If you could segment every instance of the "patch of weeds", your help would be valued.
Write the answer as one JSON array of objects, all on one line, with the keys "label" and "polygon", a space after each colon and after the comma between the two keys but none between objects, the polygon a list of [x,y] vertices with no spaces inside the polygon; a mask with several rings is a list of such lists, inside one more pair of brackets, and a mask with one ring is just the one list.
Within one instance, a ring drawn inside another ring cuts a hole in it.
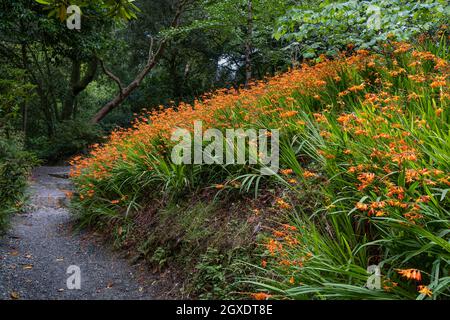
[{"label": "patch of weeds", "polygon": [[243,298],[242,292],[246,290],[241,280],[251,272],[250,265],[254,262],[252,256],[253,250],[241,248],[237,248],[231,252],[226,253],[222,252],[215,248],[209,248],[200,258],[195,267],[194,276],[191,281],[191,285],[188,288],[192,293],[205,300],[216,299],[222,300],[237,299]]},{"label": "patch of weeds", "polygon": [[154,252],[152,256],[149,261],[154,265],[158,266],[159,269],[161,269],[166,265],[169,254],[166,249],[162,247],[158,247]]}]

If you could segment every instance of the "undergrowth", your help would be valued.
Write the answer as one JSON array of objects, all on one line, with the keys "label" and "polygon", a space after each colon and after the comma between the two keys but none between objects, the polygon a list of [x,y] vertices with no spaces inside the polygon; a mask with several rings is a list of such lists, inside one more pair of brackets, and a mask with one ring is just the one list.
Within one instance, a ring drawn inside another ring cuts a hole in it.
[{"label": "undergrowth", "polygon": [[0,130],[0,233],[4,231],[8,226],[11,215],[22,210],[26,201],[26,196],[25,192],[27,185],[27,180],[31,170],[32,166],[36,165],[37,161],[33,155],[23,150],[23,144],[20,138],[12,134],[4,135]]}]

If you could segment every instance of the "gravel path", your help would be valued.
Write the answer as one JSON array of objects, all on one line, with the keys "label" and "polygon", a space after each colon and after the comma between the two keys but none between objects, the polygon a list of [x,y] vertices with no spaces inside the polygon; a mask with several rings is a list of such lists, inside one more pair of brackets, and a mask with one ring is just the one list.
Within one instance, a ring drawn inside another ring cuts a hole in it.
[{"label": "gravel path", "polygon": [[[66,201],[66,191],[71,188],[69,180],[50,176],[49,174],[59,174],[69,171],[63,167],[42,167],[35,170],[30,188],[31,196],[31,208],[27,213],[15,216],[12,222],[12,227],[6,236],[0,239],[0,299],[66,300],[111,299],[151,299],[154,294],[151,284],[152,279],[136,266],[131,267],[126,260],[122,259],[96,237],[88,233],[73,233],[72,228],[71,214],[63,207]],[[67,285],[67,279],[72,275],[67,273],[69,266],[79,266],[81,273],[81,289],[69,289]]]}]

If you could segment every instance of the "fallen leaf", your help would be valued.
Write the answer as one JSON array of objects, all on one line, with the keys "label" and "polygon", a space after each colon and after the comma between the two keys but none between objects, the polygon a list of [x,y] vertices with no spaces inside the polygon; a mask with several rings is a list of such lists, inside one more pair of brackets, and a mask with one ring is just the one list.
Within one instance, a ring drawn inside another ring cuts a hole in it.
[{"label": "fallen leaf", "polygon": [[9,254],[12,256],[18,256],[19,253],[16,251],[14,251]]},{"label": "fallen leaf", "polygon": [[15,300],[21,299],[20,298],[20,297],[19,293],[15,292],[11,292],[10,295],[11,298]]},{"label": "fallen leaf", "polygon": [[32,255],[31,254],[27,254],[26,256],[25,254],[25,258],[30,259],[32,259]]},{"label": "fallen leaf", "polygon": [[62,256],[61,258],[57,258],[56,261],[56,262],[60,262],[64,261],[64,259]]},{"label": "fallen leaf", "polygon": [[108,282],[107,287],[109,289],[113,287],[114,283],[112,282]]},{"label": "fallen leaf", "polygon": [[28,265],[24,265],[23,268],[25,270],[29,270],[33,269],[33,265],[29,264]]}]

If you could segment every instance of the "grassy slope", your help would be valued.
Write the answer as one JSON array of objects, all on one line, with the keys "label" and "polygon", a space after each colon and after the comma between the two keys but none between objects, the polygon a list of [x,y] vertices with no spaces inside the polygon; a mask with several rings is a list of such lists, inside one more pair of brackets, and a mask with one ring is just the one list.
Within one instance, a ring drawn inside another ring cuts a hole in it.
[{"label": "grassy slope", "polygon": [[[448,52],[445,34],[415,46],[398,43],[386,46],[382,56],[363,51],[351,56],[303,67],[238,92],[218,92],[196,104],[150,114],[137,121],[133,129],[114,133],[107,145],[94,147],[90,158],[74,160],[78,167],[72,174],[80,193],[76,203],[81,208],[80,221],[84,224],[109,226],[123,239],[146,245],[144,252],[156,264],[183,258],[200,270],[190,283],[194,288],[199,283],[215,296],[226,297],[229,283],[235,281],[219,268],[234,265],[223,261],[247,260],[258,265],[244,270],[250,287],[259,288],[254,298],[370,298],[379,299],[446,298],[449,294],[449,202],[447,194],[449,183],[449,124]],[[257,166],[175,166],[170,161],[170,132],[175,127],[192,128],[194,120],[202,120],[211,128],[278,128],[282,129],[280,174],[271,178],[260,178]],[[363,288],[368,278],[366,267],[373,264],[380,264],[383,276],[380,291]],[[251,203],[243,196],[235,195],[240,191],[258,194],[259,187],[271,194]],[[230,197],[243,204],[240,214],[225,210]],[[210,197],[193,199],[205,190],[219,192],[223,200],[214,202]],[[219,245],[240,229],[244,230],[237,245]],[[227,260],[224,255],[249,245],[253,249]],[[261,262],[255,250],[255,241],[266,245]],[[142,216],[151,219],[148,235],[138,231],[143,227]],[[228,212],[231,217],[226,224],[209,224],[210,219],[220,222]],[[149,204],[159,203],[157,210],[144,209]],[[269,235],[263,240],[253,237],[255,233]],[[170,244],[174,239],[178,242],[175,250]],[[249,220],[258,221],[255,227]],[[237,225],[229,229],[222,226]],[[225,230],[221,238],[219,230]]]}]

